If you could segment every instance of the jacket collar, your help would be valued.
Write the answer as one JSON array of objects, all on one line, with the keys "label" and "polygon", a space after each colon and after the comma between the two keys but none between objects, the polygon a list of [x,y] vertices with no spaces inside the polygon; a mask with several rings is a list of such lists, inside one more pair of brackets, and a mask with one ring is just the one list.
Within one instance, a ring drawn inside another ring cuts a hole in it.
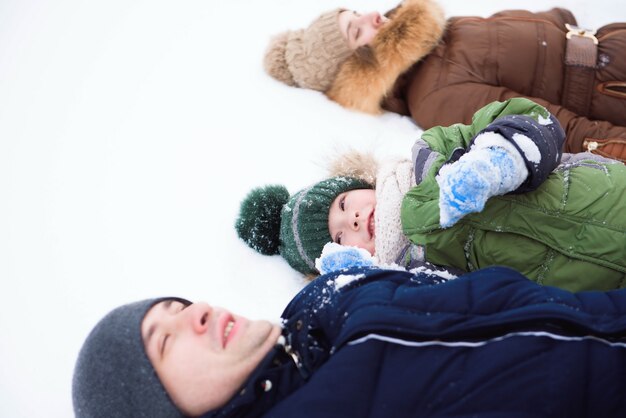
[{"label": "jacket collar", "polygon": [[262,361],[236,395],[224,406],[218,410],[206,412],[201,418],[248,417],[256,417],[262,415],[291,393],[304,384],[304,380],[298,371],[291,356],[287,354],[284,345],[278,343]]},{"label": "jacket collar", "polygon": [[345,107],[373,114],[381,113],[381,102],[390,92],[399,76],[422,58],[430,53],[440,40],[445,30],[445,19],[443,9],[435,0],[407,0],[390,14],[391,21],[380,29],[370,47],[373,59],[364,60],[360,54],[354,54],[342,63],[338,73],[326,94],[332,100]]}]

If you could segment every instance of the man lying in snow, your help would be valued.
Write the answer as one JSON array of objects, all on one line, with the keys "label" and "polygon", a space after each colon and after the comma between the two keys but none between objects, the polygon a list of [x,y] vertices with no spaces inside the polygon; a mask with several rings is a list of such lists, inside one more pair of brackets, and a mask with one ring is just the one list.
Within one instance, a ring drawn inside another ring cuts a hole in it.
[{"label": "man lying in snow", "polygon": [[102,319],[90,333],[78,357],[73,380],[73,401],[76,417],[180,417],[184,415],[211,417],[418,417],[435,416],[458,417],[622,417],[626,408],[626,290],[575,293],[535,283],[509,268],[491,267],[448,280],[432,274],[358,267],[321,276],[296,295],[282,314],[282,327],[263,321],[252,321],[216,307],[175,298],[145,300],[117,308]]}]

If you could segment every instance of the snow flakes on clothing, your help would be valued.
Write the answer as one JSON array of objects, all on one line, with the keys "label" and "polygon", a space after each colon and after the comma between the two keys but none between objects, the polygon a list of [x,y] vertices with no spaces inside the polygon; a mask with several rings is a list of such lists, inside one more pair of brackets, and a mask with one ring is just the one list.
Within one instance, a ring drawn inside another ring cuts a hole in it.
[{"label": "snow flakes on clothing", "polygon": [[541,153],[539,149],[535,143],[528,137],[522,134],[516,133],[513,136],[513,140],[520,148],[524,154],[527,160],[535,164],[539,164],[541,161]]},{"label": "snow flakes on clothing", "polygon": [[416,268],[410,270],[410,272],[416,275],[420,273],[426,274],[430,276],[434,275],[447,280],[455,279],[459,277],[446,270],[441,270],[431,269],[423,265]]},{"label": "snow flakes on clothing", "polygon": [[361,279],[365,277],[365,274],[359,274],[357,275],[341,275],[337,276],[334,282],[335,289],[338,290],[347,285],[357,280]]},{"label": "snow flakes on clothing", "polygon": [[538,123],[543,126],[547,126],[553,124],[553,122],[549,116],[547,117],[542,116],[544,115],[539,114],[537,118]]},{"label": "snow flakes on clothing", "polygon": [[489,197],[505,194],[518,188],[528,178],[528,171],[520,154],[514,146],[498,133],[492,132],[484,132],[477,136],[470,150],[454,163],[445,165],[441,168],[436,178],[440,191],[439,207],[440,211],[440,225],[444,228],[450,227],[467,214],[482,211],[486,202]]}]

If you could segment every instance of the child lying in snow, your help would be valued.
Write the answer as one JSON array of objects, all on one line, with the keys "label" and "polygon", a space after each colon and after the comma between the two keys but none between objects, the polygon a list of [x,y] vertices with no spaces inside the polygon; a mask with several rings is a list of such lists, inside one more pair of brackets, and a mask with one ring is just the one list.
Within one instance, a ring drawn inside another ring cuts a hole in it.
[{"label": "child lying in snow", "polygon": [[244,200],[236,226],[240,237],[259,252],[266,254],[280,253],[294,268],[306,274],[316,274],[314,261],[320,254],[325,243],[331,241],[367,249],[382,264],[394,263],[410,267],[421,261],[468,271],[498,264],[512,267],[539,283],[557,286],[573,291],[593,289],[607,290],[626,286],[626,169],[621,163],[589,154],[561,155],[563,132],[555,118],[544,108],[528,100],[518,98],[489,104],[474,115],[472,124],[432,128],[424,132],[413,148],[413,159],[383,163],[379,168],[369,156],[354,154],[344,156],[335,167],[331,177],[290,196],[283,186],[271,186],[253,190]]}]

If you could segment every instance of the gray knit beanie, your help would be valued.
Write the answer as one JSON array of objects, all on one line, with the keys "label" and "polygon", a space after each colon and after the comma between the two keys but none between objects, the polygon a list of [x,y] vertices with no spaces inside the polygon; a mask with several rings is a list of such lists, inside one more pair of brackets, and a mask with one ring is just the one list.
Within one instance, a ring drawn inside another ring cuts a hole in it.
[{"label": "gray knit beanie", "polygon": [[184,299],[168,297],[140,301],[116,308],[99,321],[87,338],[79,354],[73,376],[72,391],[74,411],[77,418],[129,418],[133,417],[158,418],[180,417],[184,416],[172,402],[160,381],[146,353],[141,333],[141,324],[145,315],[152,306],[164,300],[177,300],[187,305],[191,303]]},{"label": "gray knit beanie", "polygon": [[342,193],[356,189],[372,189],[372,185],[361,179],[339,176],[324,180],[302,190],[290,197],[286,188],[278,184],[254,189],[243,199],[235,226],[239,237],[255,250],[266,255],[280,254],[293,268],[304,274],[317,274],[315,259],[320,256],[325,244],[332,241],[328,227],[329,210],[336,197]]},{"label": "gray knit beanie", "polygon": [[345,9],[335,9],[320,16],[305,29],[281,33],[272,39],[264,57],[264,65],[266,72],[276,79],[289,85],[312,89],[324,92],[330,87],[341,65],[352,53],[347,41],[341,32],[338,21],[338,15]]}]

